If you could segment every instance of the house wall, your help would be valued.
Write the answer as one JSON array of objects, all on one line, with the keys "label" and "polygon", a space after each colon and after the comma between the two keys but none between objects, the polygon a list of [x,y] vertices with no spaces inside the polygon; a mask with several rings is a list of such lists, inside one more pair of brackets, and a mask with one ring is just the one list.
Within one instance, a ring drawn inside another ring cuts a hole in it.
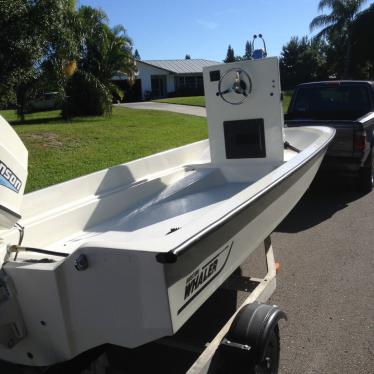
[{"label": "house wall", "polygon": [[162,69],[148,65],[139,61],[137,62],[138,74],[137,78],[141,79],[142,93],[142,99],[144,99],[144,93],[147,91],[151,91],[151,76],[153,75],[166,76],[166,86],[167,92],[171,92],[175,91],[174,74]]}]

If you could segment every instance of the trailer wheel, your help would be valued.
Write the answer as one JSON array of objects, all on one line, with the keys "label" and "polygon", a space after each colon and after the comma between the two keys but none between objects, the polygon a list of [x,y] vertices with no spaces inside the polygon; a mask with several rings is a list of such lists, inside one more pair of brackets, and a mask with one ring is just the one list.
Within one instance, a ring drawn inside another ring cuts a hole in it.
[{"label": "trailer wheel", "polygon": [[276,306],[256,303],[252,303],[245,306],[236,316],[226,336],[222,341],[219,349],[221,362],[225,368],[222,372],[227,373],[244,374],[274,374],[278,373],[280,350],[280,344],[278,323],[280,319],[286,319],[286,314]]},{"label": "trailer wheel", "polygon": [[264,360],[260,363],[249,369],[249,374],[277,374],[279,369],[280,349],[280,343],[279,328],[277,324],[273,330],[270,337],[268,345],[265,351],[265,355]]}]

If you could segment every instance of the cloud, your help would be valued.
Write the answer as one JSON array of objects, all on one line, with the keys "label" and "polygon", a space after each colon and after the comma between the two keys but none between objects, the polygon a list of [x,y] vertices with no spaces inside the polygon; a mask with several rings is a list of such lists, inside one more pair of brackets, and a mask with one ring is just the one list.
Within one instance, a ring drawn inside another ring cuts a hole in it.
[{"label": "cloud", "polygon": [[217,22],[200,19],[197,19],[196,22],[202,26],[207,29],[212,30],[216,29],[218,27],[218,23]]}]

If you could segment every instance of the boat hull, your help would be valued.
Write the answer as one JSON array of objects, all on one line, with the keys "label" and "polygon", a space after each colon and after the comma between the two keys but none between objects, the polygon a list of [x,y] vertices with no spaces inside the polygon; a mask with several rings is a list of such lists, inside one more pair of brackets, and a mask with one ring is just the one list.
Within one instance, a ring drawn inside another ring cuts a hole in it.
[{"label": "boat hull", "polygon": [[[224,214],[179,245],[169,251],[159,251],[155,240],[153,250],[126,250],[126,243],[103,242],[99,243],[92,241],[80,246],[65,259],[51,263],[31,263],[16,261],[7,261],[2,268],[12,282],[27,334],[11,348],[0,344],[0,359],[26,365],[45,366],[68,360],[89,349],[107,343],[129,348],[133,348],[175,333],[231,274],[260,244],[276,227],[297,203],[311,183],[319,167],[333,134],[331,130],[302,129],[290,130],[295,144],[302,143],[301,138],[315,137],[310,146],[305,145],[305,155],[301,153],[241,192],[243,202]],[[40,233],[49,221],[56,222],[58,216],[55,209],[49,216],[45,214],[33,224]],[[87,256],[88,262],[86,269],[77,268],[76,260],[82,255]],[[26,226],[26,240],[36,242],[40,235],[34,234],[31,225],[28,232]],[[168,160],[176,159],[177,152],[188,152],[185,148],[168,153]],[[15,240],[16,236],[12,231],[8,240]],[[141,188],[142,184],[135,184],[133,188]],[[192,144],[190,149],[194,150],[197,146]],[[63,187],[69,189],[69,183]]]}]

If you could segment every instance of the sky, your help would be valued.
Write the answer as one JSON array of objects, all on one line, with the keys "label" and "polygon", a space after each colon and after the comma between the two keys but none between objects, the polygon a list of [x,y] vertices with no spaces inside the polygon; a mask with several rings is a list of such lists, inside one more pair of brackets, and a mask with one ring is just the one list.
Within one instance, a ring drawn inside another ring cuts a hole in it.
[{"label": "sky", "polygon": [[[126,29],[142,59],[183,59],[187,53],[193,58],[202,58],[221,62],[225,58],[229,43],[233,48],[236,55],[243,55],[246,41],[252,40],[253,34],[262,33],[267,44],[268,56],[279,56],[283,45],[289,41],[292,36],[310,36],[309,23],[318,13],[318,0],[232,0],[228,1],[220,0],[190,0],[186,1],[174,0],[78,0],[78,5],[88,5],[102,9],[108,14],[110,26],[122,24]],[[262,45],[258,40],[255,46]]]}]

